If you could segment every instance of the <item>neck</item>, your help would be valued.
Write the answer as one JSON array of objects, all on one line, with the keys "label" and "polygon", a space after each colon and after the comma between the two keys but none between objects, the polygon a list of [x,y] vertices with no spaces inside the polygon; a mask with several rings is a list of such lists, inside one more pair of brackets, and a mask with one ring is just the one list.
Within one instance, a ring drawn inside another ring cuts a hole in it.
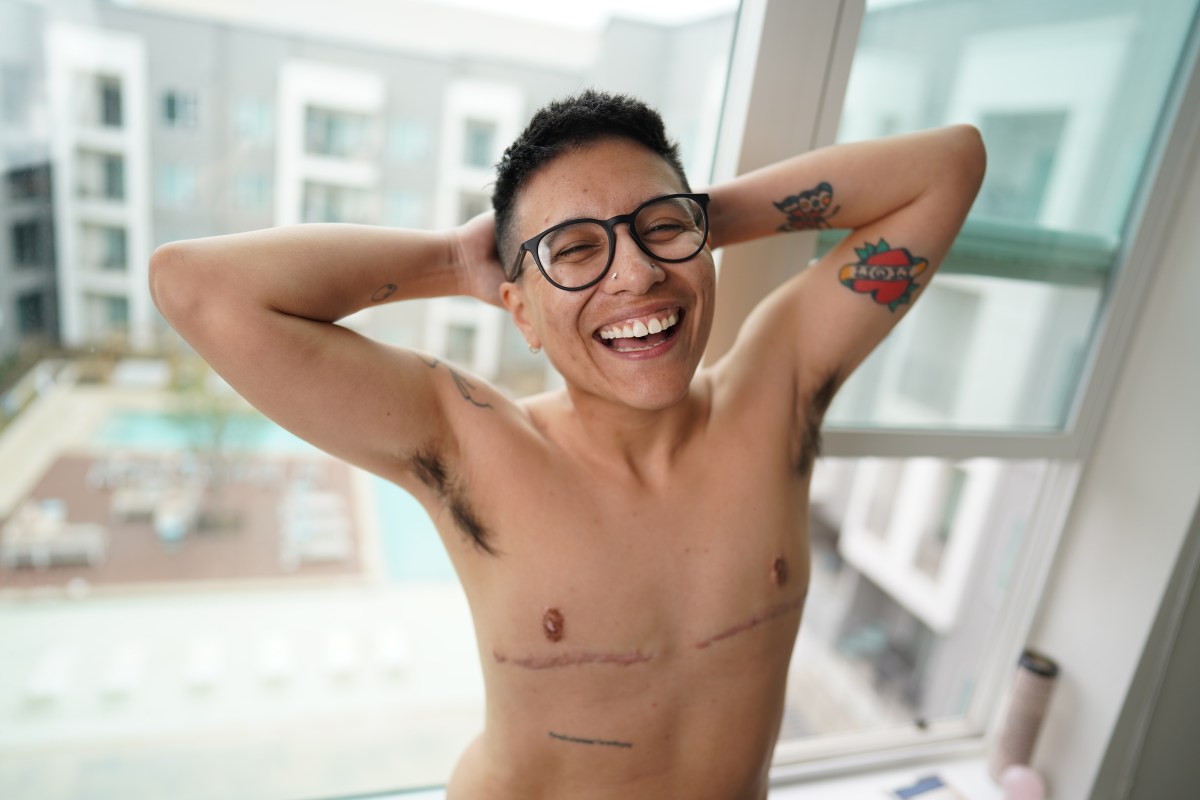
[{"label": "neck", "polygon": [[697,379],[677,403],[661,409],[640,409],[601,398],[567,387],[566,397],[569,408],[563,424],[563,432],[585,458],[603,467],[626,471],[642,482],[653,483],[655,475],[662,475],[672,464],[707,416],[709,404],[701,383]]}]

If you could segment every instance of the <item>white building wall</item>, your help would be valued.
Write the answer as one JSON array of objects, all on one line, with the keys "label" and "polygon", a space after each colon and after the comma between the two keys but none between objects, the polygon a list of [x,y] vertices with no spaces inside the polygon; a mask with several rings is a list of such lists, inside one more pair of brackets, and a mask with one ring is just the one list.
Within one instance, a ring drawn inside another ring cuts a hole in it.
[{"label": "white building wall", "polygon": [[[457,80],[447,87],[441,125],[441,144],[435,212],[435,229],[446,229],[460,223],[464,197],[481,196],[486,199],[481,208],[490,209],[490,185],[495,179],[493,165],[499,160],[504,148],[519,134],[524,122],[524,94],[518,87],[508,84],[474,80]],[[473,331],[474,347],[468,367],[483,378],[494,379],[500,370],[502,351],[502,333],[507,315],[503,310],[479,303],[452,298],[441,298],[430,301],[426,321],[425,347],[432,353],[444,357],[447,352],[450,328],[461,327]],[[468,164],[465,153],[467,127],[470,122],[488,123],[494,126],[488,167]]]},{"label": "white building wall", "polygon": [[381,135],[386,85],[380,76],[365,71],[328,63],[294,60],[283,64],[280,70],[277,118],[276,225],[289,225],[303,221],[304,186],[307,181],[371,192],[377,208],[380,179],[378,158],[337,158],[307,153],[305,143],[307,113],[309,108],[319,108],[367,116],[373,119],[377,150]]},{"label": "white building wall", "polygon": [[[56,252],[59,270],[58,292],[62,339],[67,346],[84,346],[114,333],[102,312],[106,298],[122,298],[128,305],[128,331],[132,348],[146,347],[150,344],[152,309],[147,286],[151,235],[149,211],[146,64],[146,46],[139,38],[118,32],[53,23],[46,29],[46,67],[49,108],[55,208]],[[88,266],[81,228],[88,223],[121,227],[126,231],[125,269],[100,272]],[[119,156],[123,161],[124,196],[122,200],[80,197],[80,184],[91,153]],[[100,124],[93,83],[102,75],[119,81],[121,100],[121,125],[107,128]]]}]

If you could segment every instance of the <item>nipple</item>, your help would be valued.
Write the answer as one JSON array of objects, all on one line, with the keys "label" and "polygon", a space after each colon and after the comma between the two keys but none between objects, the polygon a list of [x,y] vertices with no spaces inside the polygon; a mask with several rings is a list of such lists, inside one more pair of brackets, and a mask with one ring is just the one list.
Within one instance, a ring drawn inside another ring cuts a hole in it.
[{"label": "nipple", "polygon": [[545,637],[552,642],[558,642],[563,638],[564,632],[564,620],[563,616],[559,610],[555,608],[550,608],[545,613],[542,620]]},{"label": "nipple", "polygon": [[772,582],[777,586],[783,587],[788,582],[788,566],[786,561],[782,556],[776,558],[772,566],[771,573]]}]

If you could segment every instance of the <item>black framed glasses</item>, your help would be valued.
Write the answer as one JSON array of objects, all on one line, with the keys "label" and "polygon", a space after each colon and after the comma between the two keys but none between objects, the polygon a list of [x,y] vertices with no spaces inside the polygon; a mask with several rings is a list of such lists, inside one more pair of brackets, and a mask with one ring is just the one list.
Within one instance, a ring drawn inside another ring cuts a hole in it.
[{"label": "black framed glasses", "polygon": [[578,291],[596,284],[610,269],[615,253],[617,224],[627,223],[631,237],[640,250],[656,260],[668,263],[684,262],[696,256],[703,248],[707,240],[709,225],[707,210],[709,194],[678,193],[653,198],[644,202],[631,212],[604,220],[585,218],[568,220],[552,227],[521,243],[510,271],[510,282],[518,278],[525,252],[531,254],[543,276],[557,288],[567,291]]}]

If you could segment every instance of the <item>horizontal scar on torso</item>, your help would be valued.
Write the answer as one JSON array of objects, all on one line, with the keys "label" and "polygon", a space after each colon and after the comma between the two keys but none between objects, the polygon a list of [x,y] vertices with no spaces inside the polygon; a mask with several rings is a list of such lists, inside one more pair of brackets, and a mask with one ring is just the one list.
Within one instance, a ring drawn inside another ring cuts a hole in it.
[{"label": "horizontal scar on torso", "polygon": [[761,624],[772,621],[793,611],[799,610],[803,604],[805,598],[801,597],[787,602],[774,605],[743,622],[727,629],[709,638],[696,643],[695,647],[702,649],[706,648],[713,644],[749,630]]},{"label": "horizontal scar on torso", "polygon": [[513,665],[536,670],[591,664],[600,664],[624,666],[650,661],[654,656],[640,650],[629,652],[600,652],[580,651],[563,653],[552,656],[533,656],[518,658],[507,656],[493,649],[493,656],[496,663]]}]

